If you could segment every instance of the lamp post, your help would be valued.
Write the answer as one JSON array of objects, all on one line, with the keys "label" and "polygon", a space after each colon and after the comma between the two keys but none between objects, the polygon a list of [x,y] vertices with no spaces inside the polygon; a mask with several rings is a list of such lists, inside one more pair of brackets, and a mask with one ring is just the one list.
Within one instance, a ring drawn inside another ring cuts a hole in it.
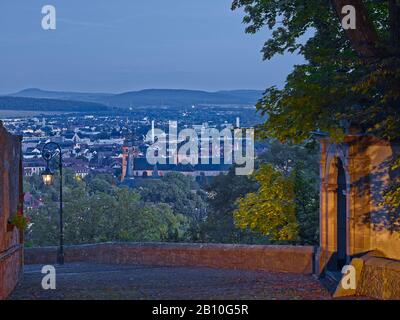
[{"label": "lamp post", "polygon": [[63,189],[62,154],[62,150],[59,144],[52,142],[50,142],[45,144],[42,150],[42,156],[46,163],[46,169],[42,172],[42,176],[44,184],[48,186],[54,184],[54,173],[50,167],[50,162],[57,154],[59,157],[60,185],[59,188],[60,195],[59,196],[59,225],[60,231],[59,244],[59,248],[57,256],[57,262],[60,266],[64,264],[64,242],[63,219]]}]

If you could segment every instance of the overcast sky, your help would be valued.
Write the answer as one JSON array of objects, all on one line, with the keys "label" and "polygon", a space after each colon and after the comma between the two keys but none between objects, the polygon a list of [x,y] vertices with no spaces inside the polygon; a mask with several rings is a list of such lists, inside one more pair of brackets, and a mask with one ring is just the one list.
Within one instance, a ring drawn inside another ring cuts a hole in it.
[{"label": "overcast sky", "polygon": [[[28,0],[1,0],[0,7],[0,93],[8,93],[31,87],[53,90],[120,92],[148,88],[172,88],[213,90],[230,89],[264,89],[272,85],[281,86],[294,64],[303,62],[300,56],[287,55],[270,61],[262,61],[261,49],[270,32],[265,30],[256,35],[245,35],[241,12],[230,11],[231,0]],[[41,8],[48,4],[55,5],[57,12],[57,29],[53,31],[44,31],[41,26],[42,15]]]}]

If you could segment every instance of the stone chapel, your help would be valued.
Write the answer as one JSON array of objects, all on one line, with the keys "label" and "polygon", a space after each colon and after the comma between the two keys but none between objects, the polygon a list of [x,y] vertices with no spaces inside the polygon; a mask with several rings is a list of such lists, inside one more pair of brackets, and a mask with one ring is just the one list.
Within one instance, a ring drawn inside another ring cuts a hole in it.
[{"label": "stone chapel", "polygon": [[[400,297],[400,221],[400,212],[390,212],[383,204],[383,191],[390,181],[397,176],[390,169],[389,162],[393,156],[399,154],[400,146],[370,136],[353,134],[347,136],[343,143],[332,143],[327,136],[320,139],[321,150],[320,173],[320,246],[317,256],[316,266],[318,273],[329,272],[340,272],[345,265],[352,264],[357,268],[358,293],[383,298]],[[381,279],[382,283],[373,283],[372,278]],[[382,292],[370,293],[370,290],[377,290],[378,286]],[[385,282],[389,286],[393,285],[393,288],[385,287]],[[397,290],[393,284],[397,282]]]}]

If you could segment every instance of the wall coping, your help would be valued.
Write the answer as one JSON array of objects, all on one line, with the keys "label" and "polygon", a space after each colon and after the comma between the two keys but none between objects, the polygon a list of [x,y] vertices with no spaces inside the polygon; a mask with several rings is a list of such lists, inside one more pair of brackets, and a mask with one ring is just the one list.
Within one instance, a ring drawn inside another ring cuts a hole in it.
[{"label": "wall coping", "polygon": [[[311,246],[247,245],[237,244],[212,244],[133,242],[107,242],[105,243],[68,246],[64,246],[65,259],[66,263],[86,262],[93,263],[136,265],[169,266],[207,267],[223,269],[236,269],[309,274],[314,273],[314,265],[315,247]],[[48,264],[55,263],[58,247],[53,246],[49,247],[25,248],[25,264]]]},{"label": "wall coping", "polygon": [[[136,247],[151,248],[155,247],[160,248],[205,249],[224,249],[228,250],[243,249],[261,249],[273,251],[286,252],[301,252],[314,253],[316,250],[314,246],[305,246],[275,245],[257,245],[235,244],[225,244],[203,243],[179,243],[157,242],[103,242],[101,243],[74,245],[68,245],[63,247],[67,249],[91,248],[101,246],[117,246]],[[58,246],[45,246],[41,247],[25,247],[26,250],[54,250],[58,249]]]}]

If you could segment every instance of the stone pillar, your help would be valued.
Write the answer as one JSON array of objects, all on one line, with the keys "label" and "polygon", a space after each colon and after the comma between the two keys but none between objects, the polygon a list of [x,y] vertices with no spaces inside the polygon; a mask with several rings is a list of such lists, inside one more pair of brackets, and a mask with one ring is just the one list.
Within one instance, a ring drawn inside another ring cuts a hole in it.
[{"label": "stone pillar", "polygon": [[372,226],[371,221],[371,200],[369,174],[370,174],[370,159],[359,152],[349,156],[349,170],[351,182],[350,187],[349,202],[348,200],[350,220],[349,221],[349,254],[353,255],[366,252],[372,249],[372,237],[371,230]]}]

